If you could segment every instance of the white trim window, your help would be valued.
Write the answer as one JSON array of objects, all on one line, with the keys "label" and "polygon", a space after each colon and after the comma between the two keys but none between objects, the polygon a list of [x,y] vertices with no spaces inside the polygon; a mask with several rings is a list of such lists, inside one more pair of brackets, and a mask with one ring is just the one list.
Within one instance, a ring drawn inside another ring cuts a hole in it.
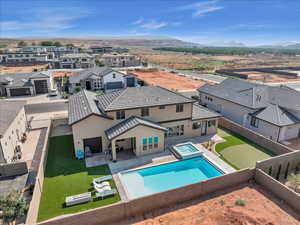
[{"label": "white trim window", "polygon": [[147,150],[147,137],[143,137],[142,140],[142,150],[145,151]]},{"label": "white trim window", "polygon": [[184,135],[184,125],[177,125],[179,126],[169,127],[167,128],[168,130],[166,134],[166,137],[171,137],[180,136]]},{"label": "white trim window", "polygon": [[256,117],[252,116],[251,117],[250,125],[253,127],[254,127],[258,128],[259,124],[259,121]]}]

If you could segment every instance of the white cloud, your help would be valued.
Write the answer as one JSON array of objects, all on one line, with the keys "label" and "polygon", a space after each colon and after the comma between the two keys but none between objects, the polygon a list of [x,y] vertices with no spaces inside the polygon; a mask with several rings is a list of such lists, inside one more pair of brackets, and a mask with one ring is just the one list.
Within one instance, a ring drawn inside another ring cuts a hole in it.
[{"label": "white cloud", "polygon": [[236,28],[251,29],[255,29],[264,28],[267,26],[263,24],[238,24],[234,26],[231,28]]},{"label": "white cloud", "polygon": [[52,8],[51,9],[45,8],[41,8],[35,9],[28,15],[26,19],[16,20],[0,21],[0,28],[3,32],[16,31],[20,31],[29,30],[34,33],[55,32],[66,29],[71,28],[76,26],[76,20],[86,16],[91,12],[86,9],[76,7],[66,8],[62,8]]},{"label": "white cloud", "polygon": [[194,17],[198,17],[203,16],[207,14],[216,11],[221,10],[225,7],[221,6],[219,6],[216,4],[220,1],[216,0],[208,0],[210,1],[205,1],[199,2],[184,6],[176,8],[176,10],[181,11],[183,11],[188,10],[193,11],[192,16]]},{"label": "white cloud", "polygon": [[132,23],[133,25],[137,25],[141,24],[144,20],[145,19],[141,18],[137,20]]},{"label": "white cloud", "polygon": [[142,18],[137,20],[132,23],[133,25],[137,25],[140,30],[140,28],[148,30],[154,30],[169,26],[178,26],[182,24],[181,22],[170,22],[164,21],[150,20],[146,21]]}]

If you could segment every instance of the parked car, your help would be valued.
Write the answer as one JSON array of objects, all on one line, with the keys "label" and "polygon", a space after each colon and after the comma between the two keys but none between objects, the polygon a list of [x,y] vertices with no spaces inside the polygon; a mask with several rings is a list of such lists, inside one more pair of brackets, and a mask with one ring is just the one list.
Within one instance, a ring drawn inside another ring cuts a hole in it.
[{"label": "parked car", "polygon": [[57,96],[58,94],[56,89],[52,89],[49,93],[48,96],[51,97]]}]

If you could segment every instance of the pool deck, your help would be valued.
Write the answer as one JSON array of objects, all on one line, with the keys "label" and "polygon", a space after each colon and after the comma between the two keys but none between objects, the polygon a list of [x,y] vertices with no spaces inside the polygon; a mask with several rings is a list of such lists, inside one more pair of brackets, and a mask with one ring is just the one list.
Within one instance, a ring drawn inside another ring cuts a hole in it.
[{"label": "pool deck", "polygon": [[[164,152],[156,153],[144,156],[136,157],[126,160],[119,161],[115,163],[113,162],[108,163],[110,169],[113,175],[114,180],[116,184],[122,201],[125,201],[129,199],[125,189],[120,178],[120,172],[136,169],[140,169],[143,168],[171,162],[178,161],[178,160],[170,150],[173,145],[187,143],[187,142],[191,143],[196,147],[202,152],[203,152],[203,156],[211,162],[225,173],[231,173],[237,171],[222,160],[216,155],[212,152],[204,148],[201,144],[203,142],[203,138],[199,138],[187,139],[169,143],[166,144],[166,148]],[[214,137],[214,139],[218,139],[220,137]]]}]

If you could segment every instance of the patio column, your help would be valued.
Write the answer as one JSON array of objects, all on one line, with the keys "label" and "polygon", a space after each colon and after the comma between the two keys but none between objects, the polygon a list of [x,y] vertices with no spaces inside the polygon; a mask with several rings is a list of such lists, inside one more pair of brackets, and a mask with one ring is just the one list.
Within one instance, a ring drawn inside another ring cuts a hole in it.
[{"label": "patio column", "polygon": [[115,140],[112,140],[111,146],[112,150],[112,157],[113,161],[116,161],[116,153],[115,144]]}]

